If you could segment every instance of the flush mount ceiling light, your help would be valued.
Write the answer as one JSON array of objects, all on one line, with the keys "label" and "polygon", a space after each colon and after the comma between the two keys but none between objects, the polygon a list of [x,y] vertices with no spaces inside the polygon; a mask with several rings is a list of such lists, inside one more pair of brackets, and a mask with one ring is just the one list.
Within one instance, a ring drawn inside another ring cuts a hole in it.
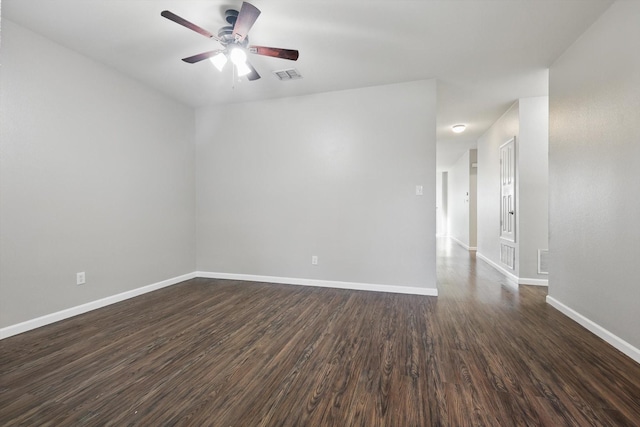
[{"label": "flush mount ceiling light", "polygon": [[466,129],[466,125],[462,124],[455,124],[457,125],[453,125],[452,128],[453,132],[457,133],[461,133],[462,132]]}]

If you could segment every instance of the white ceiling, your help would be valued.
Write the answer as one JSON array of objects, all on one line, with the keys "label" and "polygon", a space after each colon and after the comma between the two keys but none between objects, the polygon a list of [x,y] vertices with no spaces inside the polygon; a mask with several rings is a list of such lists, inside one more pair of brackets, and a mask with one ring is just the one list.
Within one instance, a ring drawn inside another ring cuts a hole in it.
[{"label": "white ceiling", "polygon": [[[254,55],[249,58],[263,78],[252,82],[244,80],[234,84],[230,71],[219,73],[208,60],[193,65],[184,63],[181,58],[219,48],[217,43],[161,17],[160,11],[167,9],[214,33],[224,24],[224,9],[239,8],[242,0],[3,0],[1,17],[10,19],[63,45],[116,69],[193,107],[290,96],[433,78],[438,79],[438,105],[437,132],[439,169],[446,169],[487,130],[490,125],[518,98],[548,94],[547,69],[611,4],[611,0],[308,0],[251,0],[263,12],[250,32],[250,44],[299,49],[301,58],[296,62]],[[296,67],[304,79],[280,82],[271,71]],[[462,134],[452,134],[450,125],[466,122],[468,129]]]}]

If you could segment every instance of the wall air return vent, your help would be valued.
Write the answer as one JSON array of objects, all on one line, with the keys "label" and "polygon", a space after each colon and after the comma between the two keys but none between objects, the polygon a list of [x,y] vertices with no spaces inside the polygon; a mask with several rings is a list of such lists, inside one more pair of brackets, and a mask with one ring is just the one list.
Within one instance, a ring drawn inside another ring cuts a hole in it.
[{"label": "wall air return vent", "polygon": [[548,264],[549,262],[549,252],[550,251],[542,249],[538,250],[538,274],[549,274]]},{"label": "wall air return vent", "polygon": [[506,266],[512,270],[515,270],[515,248],[509,245],[501,244],[500,249],[500,253],[501,263]]},{"label": "wall air return vent", "polygon": [[292,69],[281,70],[273,72],[279,80],[285,81],[286,80],[293,80],[302,78],[302,76],[298,71],[298,70],[292,68]]}]

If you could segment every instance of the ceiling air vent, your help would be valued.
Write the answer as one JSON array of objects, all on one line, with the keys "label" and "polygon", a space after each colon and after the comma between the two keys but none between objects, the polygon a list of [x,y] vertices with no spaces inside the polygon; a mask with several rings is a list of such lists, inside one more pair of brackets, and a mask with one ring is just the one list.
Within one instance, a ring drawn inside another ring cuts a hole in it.
[{"label": "ceiling air vent", "polygon": [[292,69],[281,70],[272,72],[278,77],[278,79],[283,81],[288,80],[293,80],[302,78],[302,76],[297,70],[292,68]]}]

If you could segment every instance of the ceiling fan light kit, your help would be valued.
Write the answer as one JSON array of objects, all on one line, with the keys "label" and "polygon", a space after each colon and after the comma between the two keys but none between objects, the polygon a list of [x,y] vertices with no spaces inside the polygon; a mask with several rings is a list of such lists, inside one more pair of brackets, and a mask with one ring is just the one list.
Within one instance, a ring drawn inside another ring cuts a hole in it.
[{"label": "ceiling fan light kit", "polygon": [[241,49],[243,48],[235,47],[233,48],[232,48],[229,54],[231,61],[236,65],[245,64],[247,59],[246,53]]},{"label": "ceiling fan light kit", "polygon": [[221,52],[210,58],[210,60],[219,71],[222,71],[228,60],[227,59],[226,55],[222,52]]},{"label": "ceiling fan light kit", "polygon": [[248,46],[248,33],[261,13],[259,9],[247,2],[243,2],[240,11],[230,9],[225,12],[225,20],[230,25],[222,27],[216,36],[208,31],[167,10],[162,12],[161,16],[187,28],[210,39],[214,39],[222,45],[223,49],[206,52],[181,59],[185,62],[193,64],[209,58],[216,68],[221,72],[230,59],[239,76],[245,76],[251,81],[261,78],[259,74],[246,58],[248,53],[296,61],[299,56],[298,50],[267,47],[263,46]]},{"label": "ceiling fan light kit", "polygon": [[245,63],[241,62],[242,63],[234,64],[236,68],[237,74],[239,76],[243,76],[248,75],[252,71],[250,67]]}]

